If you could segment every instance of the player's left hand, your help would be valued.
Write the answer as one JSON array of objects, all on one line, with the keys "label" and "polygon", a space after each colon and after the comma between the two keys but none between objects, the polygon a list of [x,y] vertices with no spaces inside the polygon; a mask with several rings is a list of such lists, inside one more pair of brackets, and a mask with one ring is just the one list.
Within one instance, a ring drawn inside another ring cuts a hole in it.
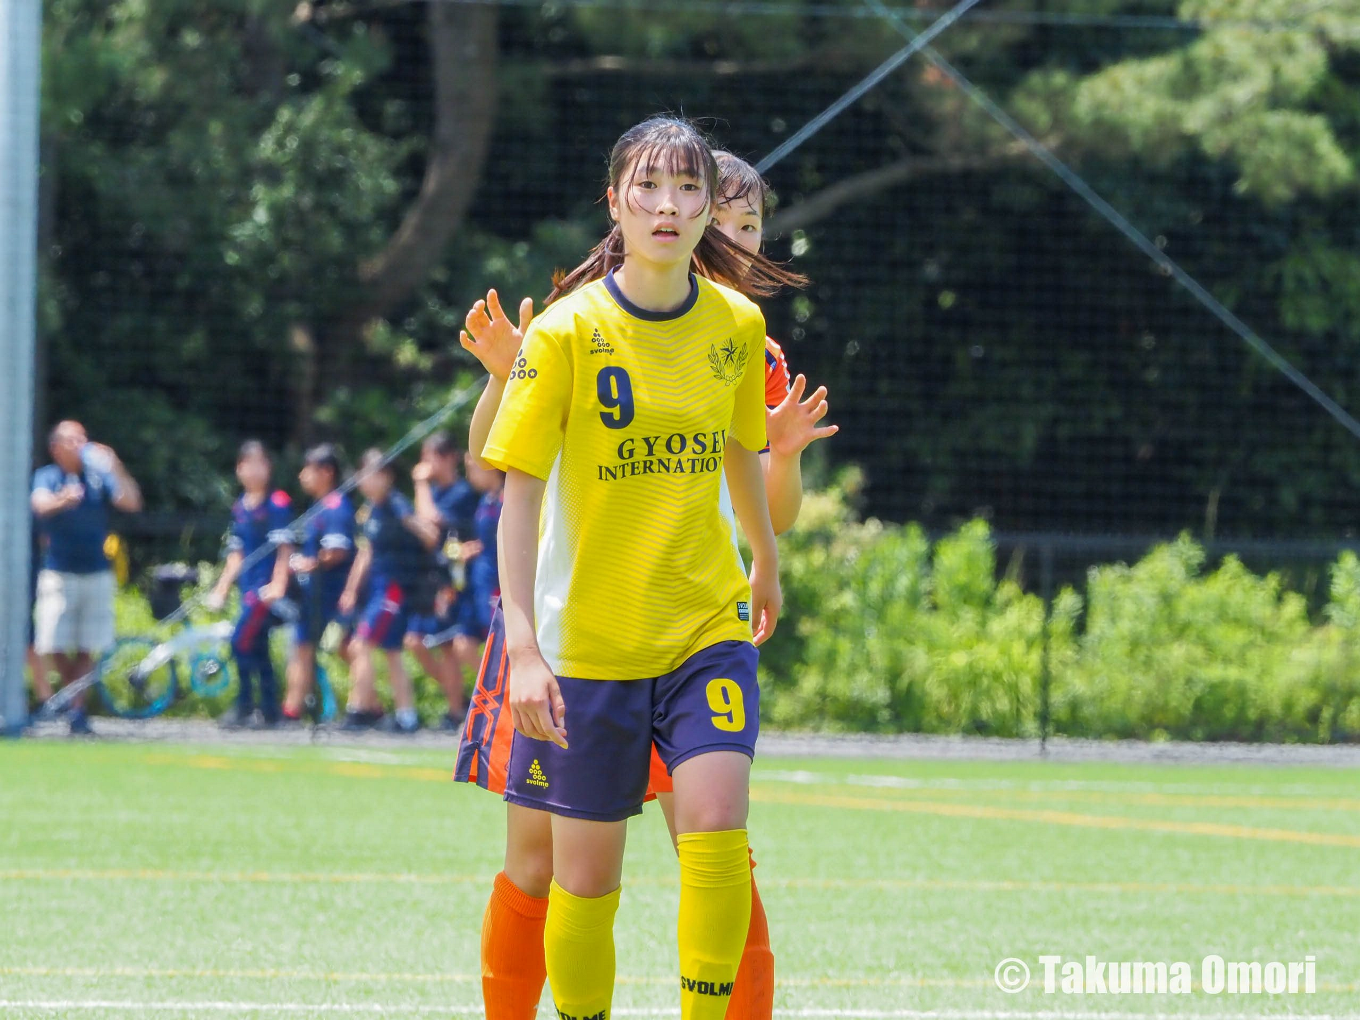
[{"label": "player's left hand", "polygon": [[766,570],[763,564],[758,561],[753,563],[750,579],[752,596],[751,607],[751,618],[755,625],[753,642],[758,648],[774,633],[782,606],[782,593],[777,570]]},{"label": "player's left hand", "polygon": [[258,595],[262,603],[269,605],[284,597],[286,593],[284,586],[272,582],[259,589]]},{"label": "player's left hand", "polygon": [[518,326],[512,324],[502,308],[497,292],[493,289],[488,291],[486,300],[476,302],[465,318],[466,329],[460,333],[460,342],[465,349],[474,354],[492,376],[503,381],[508,379],[523,341],[523,337],[533,318],[533,300],[530,296],[523,299],[520,306]]},{"label": "player's left hand", "polygon": [[820,426],[816,425],[829,413],[826,386],[819,386],[806,400],[802,399],[807,382],[804,375],[798,374],[782,402],[767,415],[767,436],[771,452],[786,456],[796,456],[815,440],[831,436],[839,432],[836,425]]},{"label": "player's left hand", "polygon": [[117,453],[109,446],[105,444],[94,442],[86,444],[94,451],[97,457],[103,459],[109,466],[109,470],[116,470],[122,468],[122,462]]}]

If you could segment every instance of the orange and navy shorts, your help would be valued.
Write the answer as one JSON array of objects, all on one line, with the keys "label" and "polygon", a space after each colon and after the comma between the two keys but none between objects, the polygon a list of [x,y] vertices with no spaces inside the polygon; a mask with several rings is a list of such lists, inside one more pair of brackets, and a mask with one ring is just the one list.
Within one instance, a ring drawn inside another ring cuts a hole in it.
[{"label": "orange and navy shorts", "polygon": [[[492,616],[488,637],[465,723],[454,774],[455,781],[472,783],[499,795],[504,795],[513,731],[510,713],[506,707],[509,667],[502,611],[498,602]],[[673,781],[653,744],[651,751],[649,782],[645,800],[653,800],[656,793],[673,793]]]}]

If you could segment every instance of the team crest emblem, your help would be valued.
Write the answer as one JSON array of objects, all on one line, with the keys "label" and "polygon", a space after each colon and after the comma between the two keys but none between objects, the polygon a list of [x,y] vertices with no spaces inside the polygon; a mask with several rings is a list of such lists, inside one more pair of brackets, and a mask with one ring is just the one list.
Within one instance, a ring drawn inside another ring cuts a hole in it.
[{"label": "team crest emblem", "polygon": [[731,338],[728,338],[721,347],[714,345],[710,345],[709,361],[715,377],[730,386],[734,384],[741,378],[748,360],[749,349],[745,346],[738,349]]}]

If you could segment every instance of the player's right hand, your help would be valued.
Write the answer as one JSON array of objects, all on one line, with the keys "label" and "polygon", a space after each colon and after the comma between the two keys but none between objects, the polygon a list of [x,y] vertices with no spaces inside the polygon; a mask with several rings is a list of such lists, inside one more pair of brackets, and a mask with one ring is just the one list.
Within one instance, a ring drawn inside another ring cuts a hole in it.
[{"label": "player's right hand", "polygon": [[66,484],[57,494],[58,500],[58,510],[62,511],[71,509],[79,506],[84,497],[84,486],[78,483]]},{"label": "player's right hand", "polygon": [[565,706],[557,679],[541,655],[535,654],[514,659],[511,664],[508,697],[514,729],[530,739],[551,741],[564,749],[568,748],[565,724]]},{"label": "player's right hand", "polygon": [[800,373],[795,379],[783,401],[767,414],[767,438],[771,452],[786,456],[796,456],[815,440],[832,436],[838,432],[837,425],[817,426],[829,411],[826,386],[819,387],[804,401],[803,396],[807,379]]},{"label": "player's right hand", "polygon": [[349,615],[354,611],[357,601],[357,596],[354,592],[347,589],[340,596],[337,603],[337,607],[340,613],[344,615]]},{"label": "player's right hand", "polygon": [[753,565],[749,580],[752,594],[751,607],[751,617],[754,623],[753,644],[758,647],[768,640],[775,630],[782,607],[783,597],[777,569],[769,571],[758,559]]},{"label": "player's right hand", "polygon": [[209,611],[216,612],[221,611],[225,604],[225,598],[224,594],[216,590],[212,590],[204,598],[204,605]]},{"label": "player's right hand", "polygon": [[532,297],[523,298],[520,306],[518,327],[512,324],[501,306],[497,292],[493,289],[488,291],[486,300],[476,302],[465,318],[466,329],[460,333],[460,342],[465,349],[474,354],[491,375],[504,382],[508,379],[523,341],[523,337],[534,317]]}]

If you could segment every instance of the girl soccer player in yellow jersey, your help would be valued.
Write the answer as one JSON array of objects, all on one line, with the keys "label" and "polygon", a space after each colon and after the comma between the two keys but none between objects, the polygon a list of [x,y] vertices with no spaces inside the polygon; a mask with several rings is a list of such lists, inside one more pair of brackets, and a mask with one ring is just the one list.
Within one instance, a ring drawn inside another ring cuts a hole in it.
[{"label": "girl soccer player in yellow jersey", "polygon": [[[765,445],[764,320],[750,300],[690,272],[691,257],[718,279],[744,280],[749,289],[777,282],[780,271],[757,255],[748,255],[707,226],[716,198],[717,167],[703,139],[689,124],[662,117],[630,129],[612,151],[608,200],[615,228],[589,261],[564,280],[563,291],[597,274],[600,262],[619,261],[610,273],[555,303],[529,330],[481,459],[507,472],[502,577],[513,738],[507,771],[506,800],[552,813],[553,872],[544,935],[546,968],[559,1016],[608,1018],[614,978],[613,918],[618,900],[627,817],[641,811],[653,741],[673,778],[681,889],[679,927],[681,1016],[717,1019],[726,1009],[750,919],[751,887],[745,828],[749,771],[758,725],[755,645],[773,633],[780,605],[777,558],[758,453]],[[749,583],[718,498],[724,471],[733,504],[753,550]]]},{"label": "girl soccer player in yellow jersey", "polygon": [[[546,977],[541,948],[546,897],[552,872],[550,819],[546,812],[508,804],[506,867],[497,878],[485,913],[482,936],[482,981],[487,1020],[531,1020]],[[763,453],[771,518],[778,533],[797,518],[802,492],[799,458],[807,444],[836,432],[836,426],[817,427],[827,411],[824,386],[803,401],[805,379],[800,374],[791,385],[781,347],[766,338],[765,381],[769,446]],[[454,776],[502,795],[511,726],[504,708],[506,677],[503,631],[498,612],[484,656]],[[482,448],[533,311],[531,298],[521,303],[519,329],[510,323],[493,290],[469,312],[463,343],[491,373],[472,423],[469,446],[474,453]],[[714,152],[719,173],[718,200],[711,225],[751,253],[760,251],[764,219],[772,199],[767,185],[750,164],[726,152]],[[767,923],[753,877],[751,921],[727,1013],[728,1020],[768,1020],[773,1009],[774,970]],[[670,778],[654,750],[648,800],[655,794],[675,838]]]}]

